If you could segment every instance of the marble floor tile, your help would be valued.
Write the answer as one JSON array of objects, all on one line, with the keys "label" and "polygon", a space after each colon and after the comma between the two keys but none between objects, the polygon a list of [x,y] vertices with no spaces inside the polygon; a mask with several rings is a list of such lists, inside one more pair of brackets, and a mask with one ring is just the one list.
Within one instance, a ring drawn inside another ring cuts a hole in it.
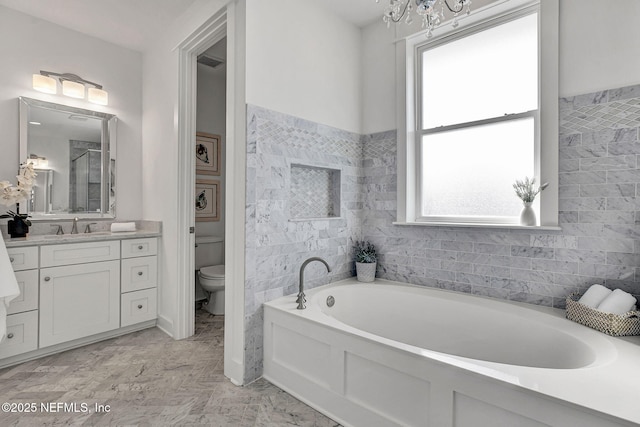
[{"label": "marble floor tile", "polygon": [[[156,328],[148,329],[0,370],[0,402],[23,404],[36,403],[36,412],[7,413],[0,412],[0,427],[69,426],[168,426],[273,427],[286,426],[339,427],[338,423],[326,417],[263,379],[243,387],[237,387],[224,377],[224,317],[214,316],[203,310],[196,310],[195,335],[185,340],[175,341]],[[40,407],[57,403],[77,406],[45,411]]]}]

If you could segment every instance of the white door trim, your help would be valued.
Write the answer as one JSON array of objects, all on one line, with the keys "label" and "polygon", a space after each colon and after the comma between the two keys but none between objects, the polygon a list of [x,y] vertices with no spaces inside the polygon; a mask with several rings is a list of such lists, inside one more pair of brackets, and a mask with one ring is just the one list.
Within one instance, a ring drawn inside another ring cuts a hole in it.
[{"label": "white door trim", "polygon": [[178,289],[178,308],[174,338],[181,339],[194,335],[195,267],[195,236],[188,231],[194,226],[195,214],[194,200],[195,194],[195,159],[194,155],[196,124],[197,56],[227,34],[227,90],[226,147],[225,248],[226,258],[225,279],[226,283],[225,320],[225,347],[224,373],[234,384],[241,385],[244,380],[244,270],[245,196],[246,130],[244,62],[244,24],[236,25],[240,7],[232,2],[228,6],[210,18],[177,47],[179,60],[178,85],[178,190],[178,275],[180,282]]}]

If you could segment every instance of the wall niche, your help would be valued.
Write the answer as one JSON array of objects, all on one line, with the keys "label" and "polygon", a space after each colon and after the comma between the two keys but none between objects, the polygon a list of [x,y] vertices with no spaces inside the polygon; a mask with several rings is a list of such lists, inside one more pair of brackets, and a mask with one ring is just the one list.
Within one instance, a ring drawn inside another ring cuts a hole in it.
[{"label": "wall niche", "polygon": [[291,164],[290,207],[291,219],[307,219],[340,218],[340,204],[341,170],[322,167],[298,164]]}]

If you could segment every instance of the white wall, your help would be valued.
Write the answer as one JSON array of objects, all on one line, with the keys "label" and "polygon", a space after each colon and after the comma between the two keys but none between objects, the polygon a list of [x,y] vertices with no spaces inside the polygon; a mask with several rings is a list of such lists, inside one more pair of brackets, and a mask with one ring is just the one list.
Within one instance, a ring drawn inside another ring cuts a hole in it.
[{"label": "white wall", "polygon": [[361,32],[359,28],[337,17],[311,0],[247,0],[247,102],[262,107],[349,131],[361,133],[361,82],[362,72],[360,55],[361,45]]},{"label": "white wall", "polygon": [[220,135],[222,144],[221,157],[221,176],[197,175],[196,179],[220,180],[220,220],[211,222],[196,222],[196,236],[224,236],[225,224],[225,181],[226,167],[225,163],[226,123],[226,74],[224,65],[216,69],[198,63],[197,92],[197,131]]},{"label": "white wall", "polygon": [[[15,177],[19,163],[23,159],[19,159],[18,97],[23,96],[66,105],[114,114],[119,118],[117,137],[118,162],[117,169],[117,217],[124,219],[142,219],[141,150],[142,84],[141,80],[142,58],[141,54],[27,15],[0,6],[0,180],[9,180],[15,184]],[[32,75],[42,70],[63,73],[67,72],[76,74],[88,80],[100,83],[109,93],[109,106],[101,106],[60,95],[50,95],[32,90]]]},{"label": "white wall", "polygon": [[[640,0],[616,0],[614,8],[609,3],[596,0],[560,0],[560,34],[559,45],[560,53],[559,96],[564,97],[593,92],[600,90],[626,86],[640,83]],[[365,74],[363,96],[363,133],[368,134],[397,128],[395,117],[395,76],[395,59],[392,47],[395,37],[394,27],[388,30],[383,23],[377,22],[363,28],[363,68]],[[473,8],[478,7],[474,1]]]},{"label": "white wall", "polygon": [[560,0],[560,72],[559,89],[561,98],[608,89],[633,85],[640,83],[640,0],[617,0],[613,2],[605,2],[597,0]]}]

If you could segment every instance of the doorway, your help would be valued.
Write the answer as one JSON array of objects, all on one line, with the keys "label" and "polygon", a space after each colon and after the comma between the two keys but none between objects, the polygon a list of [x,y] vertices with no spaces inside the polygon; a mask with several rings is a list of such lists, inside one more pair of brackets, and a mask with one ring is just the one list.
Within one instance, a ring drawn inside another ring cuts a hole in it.
[{"label": "doorway", "polygon": [[226,8],[210,18],[177,47],[179,71],[178,100],[178,136],[180,143],[178,151],[179,206],[178,213],[178,225],[180,232],[178,238],[178,275],[180,282],[178,293],[178,312],[176,318],[175,337],[179,339],[188,337],[194,334],[195,270],[195,203],[196,165],[194,151],[195,146],[197,105],[197,57],[226,37],[227,41],[226,76],[226,114],[224,150],[225,188],[224,203],[225,302],[224,373],[235,385],[242,385],[244,380],[244,331],[245,197],[246,143],[245,80],[244,3],[230,2]]}]

